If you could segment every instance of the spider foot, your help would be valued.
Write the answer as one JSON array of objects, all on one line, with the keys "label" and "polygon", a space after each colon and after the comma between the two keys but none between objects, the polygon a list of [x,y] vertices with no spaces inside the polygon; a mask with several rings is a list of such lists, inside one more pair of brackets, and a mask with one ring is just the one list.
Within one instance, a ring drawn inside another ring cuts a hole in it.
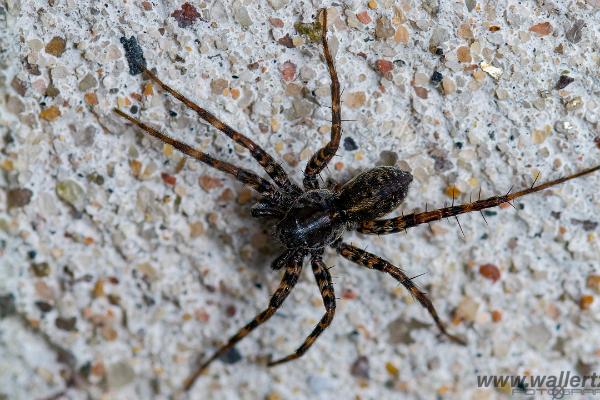
[{"label": "spider foot", "polygon": [[465,337],[456,335],[453,335],[446,332],[438,334],[441,336],[449,339],[453,342],[457,344],[465,346],[467,345],[467,341]]},{"label": "spider foot", "polygon": [[292,360],[293,359],[298,358],[296,357],[291,356],[280,358],[275,360],[274,361],[272,356],[269,356],[268,360],[267,361],[267,367],[273,367],[284,363]]}]

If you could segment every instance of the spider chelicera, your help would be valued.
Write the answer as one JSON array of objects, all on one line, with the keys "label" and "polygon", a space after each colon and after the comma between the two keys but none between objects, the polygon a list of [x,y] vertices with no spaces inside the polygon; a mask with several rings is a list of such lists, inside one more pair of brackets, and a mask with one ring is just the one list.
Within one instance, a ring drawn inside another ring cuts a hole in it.
[{"label": "spider chelicera", "polygon": [[284,270],[280,285],[271,298],[268,307],[243,327],[191,373],[184,383],[183,390],[189,390],[199,376],[210,364],[272,316],[285,300],[299,279],[305,257],[309,260],[324,303],[325,313],[316,327],[293,354],[269,362],[269,367],[300,358],[333,320],[336,304],[331,276],[322,258],[325,248],[332,247],[343,257],[363,267],[387,273],[404,286],[429,313],[443,335],[455,342],[464,343],[462,339],[448,333],[430,300],[401,269],[376,255],[344,242],[341,237],[346,230],[367,234],[388,234],[400,232],[414,226],[474,211],[479,211],[510,202],[517,198],[599,170],[600,165],[580,172],[535,186],[535,180],[531,187],[515,192],[463,204],[386,219],[378,219],[396,209],[405,198],[412,177],[410,173],[393,166],[376,167],[358,175],[345,184],[326,188],[319,188],[318,176],[338,151],[341,135],[341,123],[340,86],[327,40],[327,11],[322,9],[321,38],[324,56],[331,80],[332,120],[330,141],[310,158],[304,172],[303,188],[292,181],[281,166],[266,152],[249,138],[238,132],[166,84],[147,68],[140,49],[134,41],[122,40],[127,52],[131,74],[143,73],[162,88],[197,113],[199,117],[247,149],[269,176],[270,181],[248,170],[214,158],[166,135],[118,109],[113,111],[150,135],[172,146],[185,154],[232,176],[258,193],[261,197],[251,210],[252,216],[274,225],[274,237],[285,247],[284,252],[271,263],[274,270]]}]

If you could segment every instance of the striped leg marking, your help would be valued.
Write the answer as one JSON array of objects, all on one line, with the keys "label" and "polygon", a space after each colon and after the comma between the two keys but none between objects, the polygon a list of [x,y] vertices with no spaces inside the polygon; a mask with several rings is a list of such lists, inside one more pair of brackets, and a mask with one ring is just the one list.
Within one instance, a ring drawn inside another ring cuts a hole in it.
[{"label": "striped leg marking", "polygon": [[162,88],[195,112],[205,121],[228,136],[235,142],[249,150],[252,156],[280,188],[296,193],[302,193],[301,189],[289,180],[289,178],[282,167],[271,156],[252,140],[244,135],[238,132],[223,122],[214,115],[189,99],[165,83],[149,70],[144,68],[144,72],[148,77]]},{"label": "striped leg marking", "polygon": [[323,9],[322,43],[324,55],[331,80],[332,118],[331,136],[329,142],[312,156],[307,165],[304,174],[304,187],[307,189],[315,189],[319,187],[317,179],[318,174],[325,168],[337,151],[341,137],[341,114],[340,85],[334,65],[333,58],[330,52],[327,40],[327,10]]},{"label": "striped leg marking", "polygon": [[351,261],[367,268],[388,273],[404,286],[419,302],[422,306],[426,308],[434,320],[441,333],[453,341],[460,344],[465,344],[464,340],[456,336],[449,334],[439,317],[433,305],[425,293],[419,290],[409,277],[397,267],[375,255],[345,243],[341,243],[338,248],[339,254]]},{"label": "striped leg marking", "polygon": [[313,272],[321,293],[325,309],[325,313],[318,324],[313,330],[300,347],[293,353],[287,356],[277,360],[269,362],[268,366],[273,366],[300,358],[312,345],[318,337],[330,324],[334,317],[336,304],[333,286],[330,274],[326,266],[319,255],[311,260]]},{"label": "striped leg marking", "polygon": [[297,282],[301,272],[303,256],[302,254],[297,254],[287,267],[282,279],[280,285],[271,298],[268,307],[242,328],[234,335],[208,359],[197,368],[185,381],[183,385],[183,390],[188,391],[193,385],[196,380],[207,367],[216,359],[225,353],[256,328],[268,320],[283,303]]},{"label": "striped leg marking", "polygon": [[205,153],[201,152],[182,142],[178,141],[167,135],[153,128],[116,108],[112,110],[123,118],[131,122],[150,135],[172,146],[183,153],[204,163],[214,168],[231,175],[241,182],[251,187],[261,194],[266,195],[273,195],[276,191],[272,184],[268,181],[256,175],[250,171],[236,166],[227,162],[216,159]]}]

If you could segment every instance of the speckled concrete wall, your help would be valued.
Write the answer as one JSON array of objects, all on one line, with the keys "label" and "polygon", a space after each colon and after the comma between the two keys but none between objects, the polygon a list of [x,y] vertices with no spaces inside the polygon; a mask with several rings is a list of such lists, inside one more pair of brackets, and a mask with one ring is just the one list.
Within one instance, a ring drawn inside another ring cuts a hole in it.
[{"label": "speckled concrete wall", "polygon": [[[280,278],[268,265],[281,249],[269,237],[269,228],[252,219],[249,210],[257,195],[220,173],[183,156],[120,120],[110,109],[116,106],[216,157],[260,172],[249,152],[227,139],[142,76],[130,76],[120,37],[135,37],[160,77],[266,148],[299,183],[308,157],[329,138],[330,121],[329,79],[318,44],[296,31],[295,22],[313,22],[321,2],[304,0],[79,2],[72,0],[7,0],[0,8],[0,399],[85,398],[122,399],[166,398],[179,387],[198,357],[205,357],[266,305]],[[352,265],[329,250],[324,259],[331,266],[339,305],[332,325],[301,360],[268,370],[263,364],[267,355],[282,356],[294,350],[317,323],[324,309],[309,267],[279,313],[199,378],[190,395],[196,399],[389,399],[396,398],[491,399],[505,397],[511,388],[477,389],[477,374],[557,374],[562,370],[581,375],[599,372],[600,356],[600,194],[600,174],[594,174],[516,201],[516,205],[486,211],[487,225],[477,213],[460,217],[464,237],[455,221],[443,221],[385,237],[347,233],[346,240],[386,258],[405,270],[427,292],[450,330],[467,338],[468,345],[460,346],[441,339],[427,312],[391,277]],[[329,37],[343,91],[343,140],[337,155],[323,177],[343,181],[374,165],[396,165],[411,172],[415,178],[400,214],[462,201],[528,187],[539,173],[544,182],[600,163],[600,3],[596,0],[533,1],[437,0],[359,0],[331,3]]]}]

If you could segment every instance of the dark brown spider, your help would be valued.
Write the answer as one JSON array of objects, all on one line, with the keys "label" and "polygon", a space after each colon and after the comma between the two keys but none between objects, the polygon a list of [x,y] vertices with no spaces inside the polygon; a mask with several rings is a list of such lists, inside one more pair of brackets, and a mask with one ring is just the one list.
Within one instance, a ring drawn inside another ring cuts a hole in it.
[{"label": "dark brown spider", "polygon": [[401,269],[376,255],[341,241],[345,230],[353,230],[365,234],[387,234],[399,232],[411,227],[470,212],[494,207],[526,195],[599,170],[600,165],[572,175],[534,186],[515,192],[463,204],[387,219],[377,219],[396,209],[404,199],[412,178],[411,174],[394,167],[377,167],[362,173],[343,185],[332,188],[320,188],[317,177],[337,152],[341,136],[340,86],[327,40],[327,12],[323,9],[321,37],[324,55],[331,80],[332,116],[331,140],[311,157],[304,171],[303,188],[291,181],[281,166],[258,145],[167,85],[147,68],[137,44],[122,40],[127,50],[131,73],[142,73],[194,111],[204,120],[250,151],[253,158],[262,166],[273,182],[263,178],[250,171],[216,159],[160,132],[118,109],[113,111],[149,134],[174,147],[185,154],[233,176],[259,193],[262,197],[252,208],[252,215],[274,224],[274,236],[287,248],[271,265],[274,270],[284,269],[284,273],[280,285],[271,298],[268,307],[243,327],[196,369],[184,382],[183,389],[188,391],[210,363],[229,350],[252,331],[271,317],[282,304],[298,281],[305,257],[309,257],[324,303],[325,313],[318,324],[297,350],[288,356],[268,362],[270,367],[301,357],[333,320],[336,305],[331,276],[322,258],[325,248],[332,247],[342,256],[361,266],[389,274],[405,287],[427,310],[443,335],[458,343],[464,343],[462,339],[448,333],[430,300]]}]

